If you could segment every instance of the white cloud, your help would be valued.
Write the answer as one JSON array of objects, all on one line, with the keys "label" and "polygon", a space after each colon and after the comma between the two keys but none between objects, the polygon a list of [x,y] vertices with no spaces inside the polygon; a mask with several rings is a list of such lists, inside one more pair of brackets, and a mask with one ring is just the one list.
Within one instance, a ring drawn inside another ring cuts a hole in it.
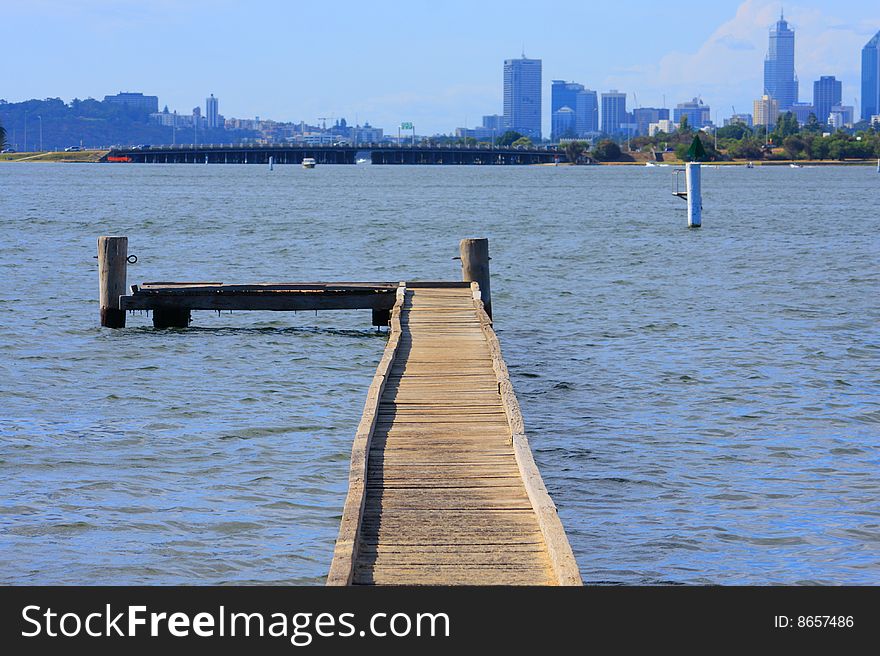
[{"label": "white cloud", "polygon": [[[656,98],[665,92],[670,106],[699,94],[715,108],[724,108],[721,114],[726,115],[731,104],[738,104],[737,111],[751,111],[751,101],[760,95],[763,85],[763,61],[768,45],[769,28],[779,18],[779,0],[747,0],[738,6],[734,16],[717,28],[695,52],[671,52],[640,71],[617,71],[605,81],[609,87],[636,89],[645,97]],[[812,96],[812,82],[822,75],[835,75],[844,81],[844,95],[849,103],[857,92],[861,47],[880,26],[880,19],[845,21],[833,14],[833,9],[821,9],[785,4],[785,17],[796,33],[796,71],[800,80],[800,100],[810,100]]]}]

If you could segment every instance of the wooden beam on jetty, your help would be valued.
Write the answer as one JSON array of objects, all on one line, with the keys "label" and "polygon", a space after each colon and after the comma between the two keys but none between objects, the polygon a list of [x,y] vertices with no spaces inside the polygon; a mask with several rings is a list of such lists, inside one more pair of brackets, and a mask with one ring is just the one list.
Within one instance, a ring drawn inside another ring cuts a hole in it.
[{"label": "wooden beam on jetty", "polygon": [[373,325],[388,325],[388,313],[393,306],[398,283],[362,283],[266,283],[241,285],[212,282],[152,282],[132,287],[132,294],[119,297],[119,307],[123,310],[152,310],[155,328],[188,327],[191,310],[240,311],[256,310],[273,311],[289,311],[367,309],[372,310]]}]

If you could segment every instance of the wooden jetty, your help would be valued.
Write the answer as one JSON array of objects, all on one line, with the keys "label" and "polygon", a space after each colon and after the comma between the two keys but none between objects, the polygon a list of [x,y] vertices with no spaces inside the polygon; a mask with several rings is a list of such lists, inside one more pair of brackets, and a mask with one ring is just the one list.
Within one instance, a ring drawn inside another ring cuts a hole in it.
[{"label": "wooden jetty", "polygon": [[467,284],[412,283],[399,287],[391,318],[391,334],[369,392],[352,451],[349,488],[327,585],[372,584],[581,585],[580,575],[560,521],[535,464],[525,435],[522,417],[491,322],[483,307],[478,282]]},{"label": "wooden jetty", "polygon": [[124,284],[127,242],[124,237],[99,238],[102,325],[121,327],[126,310],[153,310],[155,327],[187,327],[192,310],[230,310],[371,309],[374,325],[390,325],[388,341],[369,390],[352,449],[348,491],[327,585],[582,585],[579,571],[555,507],[541,479],[526,438],[523,419],[492,324],[487,239],[461,241],[462,282],[278,283],[231,285],[215,282],[155,282],[132,286],[132,293],[112,303],[112,293]]}]

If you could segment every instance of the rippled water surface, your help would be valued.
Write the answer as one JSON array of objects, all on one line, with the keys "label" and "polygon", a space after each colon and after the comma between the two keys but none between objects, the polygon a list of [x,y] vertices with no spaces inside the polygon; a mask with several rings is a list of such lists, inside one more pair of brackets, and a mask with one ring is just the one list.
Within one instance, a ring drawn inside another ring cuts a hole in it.
[{"label": "rippled water surface", "polygon": [[140,261],[129,269],[129,281],[181,279],[226,281],[455,279],[459,237],[490,237],[496,325],[524,412],[533,449],[587,583],[880,583],[880,278],[880,178],[872,168],[704,170],[704,228],[688,231],[682,202],[670,194],[671,169],[596,167],[278,167],[271,173],[263,166],[6,164],[0,170],[0,583],[322,583],[328,569],[346,489],[349,447],[385,337],[371,329],[369,312],[195,314],[190,330],[154,331],[146,315],[132,315],[125,331],[98,328],[95,238],[102,234],[126,234]]}]

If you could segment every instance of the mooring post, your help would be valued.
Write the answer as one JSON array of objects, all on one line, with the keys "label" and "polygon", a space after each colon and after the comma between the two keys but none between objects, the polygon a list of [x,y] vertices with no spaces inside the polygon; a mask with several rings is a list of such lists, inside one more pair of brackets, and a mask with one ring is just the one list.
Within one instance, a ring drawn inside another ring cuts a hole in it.
[{"label": "mooring post", "polygon": [[688,223],[688,227],[701,227],[701,212],[702,208],[701,193],[701,163],[693,162],[686,163],[686,180]]},{"label": "mooring post", "polygon": [[99,284],[99,302],[101,327],[124,328],[126,321],[126,312],[119,308],[119,297],[126,294],[128,243],[127,237],[121,236],[100,236],[97,241]]},{"label": "mooring post", "polygon": [[477,282],[480,288],[481,298],[486,312],[491,319],[492,315],[489,266],[488,238],[474,238],[472,239],[461,239],[460,244],[460,252],[462,271],[462,280],[466,282]]}]

